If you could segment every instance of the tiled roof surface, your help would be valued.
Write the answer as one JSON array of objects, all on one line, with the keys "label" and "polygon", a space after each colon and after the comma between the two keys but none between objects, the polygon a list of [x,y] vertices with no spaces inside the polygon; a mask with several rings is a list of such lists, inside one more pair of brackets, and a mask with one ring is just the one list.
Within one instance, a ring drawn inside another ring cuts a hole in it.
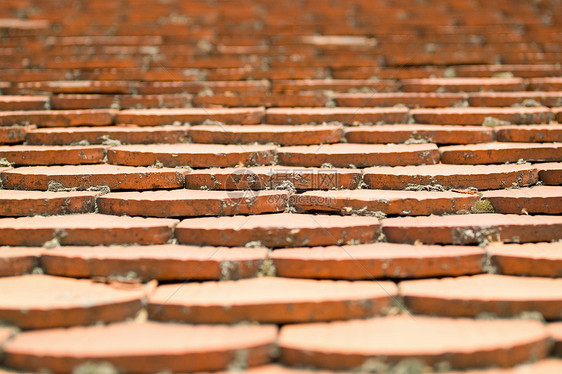
[{"label": "tiled roof surface", "polygon": [[302,374],[359,373],[419,374],[433,372],[485,374],[562,373],[562,3],[558,1],[303,0],[299,1],[248,0],[234,1],[192,0],[3,0],[0,5],[0,373],[189,373],[229,372]]}]

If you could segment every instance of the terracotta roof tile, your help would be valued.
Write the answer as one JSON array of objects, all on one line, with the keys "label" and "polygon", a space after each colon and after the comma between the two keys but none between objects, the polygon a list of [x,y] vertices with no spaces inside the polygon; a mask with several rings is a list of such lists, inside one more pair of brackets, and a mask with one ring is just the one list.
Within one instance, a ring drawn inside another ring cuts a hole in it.
[{"label": "terracotta roof tile", "polygon": [[164,143],[181,143],[185,141],[187,137],[187,127],[181,126],[136,127],[113,126],[111,127],[79,127],[39,129],[28,132],[25,138],[27,144],[42,145],[65,145],[82,143],[86,142],[90,144],[141,144]]},{"label": "terracotta roof tile", "polygon": [[397,124],[393,125],[366,126],[354,127],[350,127],[345,130],[345,137],[348,142],[353,143],[414,143],[419,142],[419,143],[454,144],[481,143],[485,143],[493,141],[494,137],[494,133],[492,129],[479,126],[458,126],[436,125],[402,125]]},{"label": "terracotta roof tile", "polygon": [[271,164],[274,159],[276,147],[267,145],[250,145],[246,146],[231,144],[227,145],[195,144],[183,144],[126,145],[113,147],[108,150],[108,163],[132,166],[147,166],[161,164],[166,167],[187,166],[199,168],[218,166],[219,167],[232,167],[238,165],[244,165],[249,166]]},{"label": "terracotta roof tile", "polygon": [[[291,365],[312,365],[317,367],[342,370],[356,368],[372,357],[391,363],[407,358],[416,358],[429,365],[436,365],[445,354],[451,367],[460,369],[474,367],[498,366],[509,366],[527,361],[532,357],[544,357],[547,353],[547,332],[539,321],[504,320],[482,320],[400,316],[339,322],[293,325],[284,326],[281,330],[279,340],[282,361]],[[437,329],[440,333],[434,334]]]},{"label": "terracotta roof tile", "polygon": [[492,204],[494,211],[499,213],[530,214],[562,214],[562,187],[556,186],[533,186],[535,187],[507,190],[485,191],[482,195],[482,199],[488,201]]},{"label": "terracotta roof tile", "polygon": [[364,122],[375,123],[382,121],[389,123],[403,123],[407,120],[408,114],[408,110],[404,108],[365,108],[361,107],[357,108],[316,108],[268,108],[266,111],[265,122],[273,124],[294,124],[316,122],[325,122],[338,121],[346,124],[350,124],[354,122]]},{"label": "terracotta roof tile", "polygon": [[492,264],[497,267],[498,272],[504,274],[555,277],[559,277],[562,272],[560,265],[562,258],[562,244],[559,242],[545,243],[507,244],[499,244],[495,243],[488,248]]},{"label": "terracotta roof tile", "polygon": [[399,284],[400,293],[409,309],[416,314],[442,315],[455,317],[466,316],[474,317],[482,313],[488,313],[504,317],[513,317],[525,312],[534,311],[541,313],[546,319],[553,320],[559,319],[562,303],[562,279],[556,279],[485,274],[465,277],[404,281]]},{"label": "terracotta roof tile", "polygon": [[452,276],[477,273],[482,271],[484,251],[480,248],[464,246],[425,246],[391,243],[375,243],[361,245],[302,248],[291,248],[275,250],[270,256],[274,263],[276,271],[279,276],[302,278],[353,279],[410,278],[440,276],[448,275]]},{"label": "terracotta roof tile", "polygon": [[280,94],[270,94],[266,95],[260,94],[247,94],[233,95],[229,92],[222,94],[213,94],[212,96],[202,95],[193,96],[193,105],[199,107],[208,107],[212,108],[213,106],[236,107],[244,106],[251,107],[259,107],[263,106],[270,107],[324,107],[328,101],[328,96],[320,92],[295,92],[290,95]]},{"label": "terracotta roof tile", "polygon": [[140,107],[159,107],[164,108],[189,107],[193,101],[193,95],[181,92],[183,93],[179,93],[146,95],[135,94],[129,95],[120,95],[113,99],[117,100],[120,108],[123,109],[130,109]]},{"label": "terracotta roof tile", "polygon": [[302,125],[298,126],[290,125],[210,125],[191,126],[188,133],[193,142],[200,143],[231,144],[264,143],[273,143],[283,145],[293,145],[335,143],[341,141],[343,130],[341,126],[333,125],[322,126]]},{"label": "terracotta roof tile", "polygon": [[65,165],[88,164],[102,163],[108,147],[104,146],[45,146],[23,145],[13,145],[11,146],[0,146],[0,157],[17,166],[24,165],[28,166],[35,165]]},{"label": "terracotta roof tile", "polygon": [[357,169],[331,168],[312,168],[299,166],[293,167],[277,166],[269,166],[242,168],[214,168],[194,170],[185,175],[186,188],[196,188],[238,190],[251,189],[256,190],[272,188],[290,188],[291,185],[300,190],[354,189],[358,187],[361,181],[361,170]]},{"label": "terracotta roof tile", "polygon": [[39,258],[43,250],[39,248],[13,247],[0,247],[0,276],[4,277],[7,276],[13,276],[31,273],[35,267],[39,266]]},{"label": "terracotta roof tile", "polygon": [[[562,14],[561,2],[481,1],[477,9],[456,0],[446,0],[441,4],[412,0],[378,2],[333,0],[328,8],[321,0],[293,2],[243,0],[239,2],[148,0],[139,8],[120,2],[91,1],[79,6],[63,6],[57,1],[4,0],[0,8],[0,278],[24,332],[13,329],[14,338],[0,337],[0,373],[194,372],[307,373],[338,370],[398,373],[426,371],[480,373],[560,372],[558,325],[561,320],[559,301],[562,181],[562,26],[555,15]],[[116,299],[88,296],[88,288],[140,294],[127,307]],[[60,298],[25,313],[49,294]],[[50,290],[41,294],[41,279],[57,280]],[[25,330],[61,325],[70,329],[35,332]],[[543,323],[521,319],[541,319],[542,314],[549,321],[550,339]],[[61,308],[63,300],[78,300],[74,308]],[[435,318],[439,315],[467,315],[465,319]],[[21,279],[35,279],[29,293]],[[494,312],[504,319],[486,320]],[[156,317],[167,323],[147,322]]]},{"label": "terracotta roof tile", "polygon": [[100,213],[107,214],[135,216],[168,217],[211,216],[217,216],[243,214],[250,214],[273,213],[283,211],[287,208],[289,196],[288,191],[262,191],[258,192],[248,191],[212,191],[180,189],[176,190],[170,190],[135,192],[116,192],[107,194],[97,199],[97,206]]},{"label": "terracotta roof tile", "polygon": [[27,134],[34,126],[4,126],[0,128],[0,144],[11,144],[22,143],[25,141]]},{"label": "terracotta roof tile", "polygon": [[412,243],[417,240],[425,243],[460,244],[466,244],[483,243],[487,241],[520,242],[534,242],[556,240],[559,236],[559,231],[562,227],[562,216],[524,216],[511,214],[481,213],[477,214],[446,216],[412,217],[386,218],[382,223],[383,232],[390,242],[407,242]]},{"label": "terracotta roof tile", "polygon": [[440,147],[441,159],[442,163],[465,164],[490,164],[512,162],[516,162],[520,160],[529,161],[562,161],[562,143],[491,143],[468,145],[461,145]]},{"label": "terracotta roof tile", "polygon": [[439,185],[445,188],[466,188],[473,187],[480,190],[505,188],[513,186],[528,186],[536,183],[538,179],[537,165],[447,165],[440,164],[436,165],[407,166],[387,167],[372,167],[364,170],[364,181],[370,188],[379,189],[403,189],[410,186],[414,187],[432,186]]},{"label": "terracotta roof tile", "polygon": [[97,322],[109,322],[120,321],[134,316],[139,311],[146,292],[142,285],[132,288],[123,289],[89,281],[43,275],[22,275],[24,276],[0,278],[0,286],[3,296],[0,302],[0,320],[13,324],[24,329],[34,329],[93,324]]},{"label": "terracotta roof tile", "polygon": [[327,90],[343,92],[353,89],[367,88],[376,91],[387,91],[396,90],[398,86],[397,82],[392,80],[362,80],[340,79],[306,79],[302,80],[276,80],[272,85],[272,92],[285,92],[319,90]]},{"label": "terracotta roof tile", "polygon": [[299,211],[311,211],[332,212],[344,214],[366,214],[378,212],[391,215],[414,215],[451,214],[463,210],[469,211],[478,199],[478,195],[464,194],[453,192],[430,191],[374,190],[360,189],[362,190],[318,191],[311,191],[291,196],[291,204]]},{"label": "terracotta roof tile", "polygon": [[537,78],[532,78],[528,79],[528,89],[534,91],[538,90],[559,91],[562,87],[562,77],[539,77]]},{"label": "terracotta roof tile", "polygon": [[504,126],[496,127],[495,130],[498,141],[503,142],[562,142],[562,125],[551,124],[551,125]]},{"label": "terracotta roof tile", "polygon": [[409,107],[447,107],[456,105],[464,100],[468,99],[468,95],[459,93],[400,92],[374,92],[370,93],[334,93],[332,96],[333,100],[341,107],[352,107],[375,106],[391,107],[397,105],[405,105]]},{"label": "terracotta roof tile", "polygon": [[258,242],[267,247],[277,247],[316,246],[321,245],[344,244],[350,242],[372,242],[378,238],[380,231],[378,219],[373,217],[343,217],[323,215],[279,213],[275,214],[243,216],[190,218],[184,220],[177,225],[175,232],[179,242],[183,244],[210,245],[226,245],[235,246]]},{"label": "terracotta roof tile", "polygon": [[20,82],[13,89],[14,93],[22,94],[23,93],[31,94],[36,93],[73,93],[96,94],[123,94],[130,93],[132,89],[133,89],[139,86],[136,82],[119,81],[98,81],[77,80],[73,81],[53,81],[31,82]]},{"label": "terracotta roof tile", "polygon": [[[130,278],[148,281],[152,279],[165,281],[170,280],[208,280],[233,279],[251,277],[257,274],[267,256],[267,250],[263,248],[239,248],[201,247],[164,244],[165,245],[134,246],[117,247],[113,246],[101,247],[65,247],[55,248],[41,254],[41,265],[47,274],[71,277],[76,277],[116,279]],[[14,254],[15,250],[8,250],[7,255]],[[22,256],[27,252],[22,251]]]},{"label": "terracotta roof tile", "polygon": [[16,95],[12,96],[8,95],[0,96],[0,109],[6,111],[33,110],[42,110],[49,101],[49,96],[40,96]]},{"label": "terracotta roof tile", "polygon": [[150,318],[162,321],[182,321],[188,323],[233,323],[241,321],[253,321],[263,323],[288,323],[322,321],[355,318],[362,318],[385,313],[390,308],[397,293],[397,286],[391,282],[358,282],[293,279],[274,277],[262,277],[235,281],[210,282],[187,284],[174,284],[159,286],[149,299],[148,310]]},{"label": "terracotta roof tile", "polygon": [[[516,76],[532,78],[533,77],[539,77],[559,74],[561,69],[554,64],[544,63],[527,64],[524,63],[520,64],[504,64],[482,65],[471,65],[455,67],[456,73],[461,76],[488,77],[492,76],[494,73],[509,72]],[[501,35],[502,38],[508,35]],[[495,35],[496,37],[500,37],[500,35]]]},{"label": "terracotta roof tile", "polygon": [[141,126],[164,125],[170,125],[177,121],[182,122],[198,123],[210,119],[227,123],[242,123],[247,124],[260,123],[264,113],[264,108],[234,108],[230,109],[224,108],[186,108],[184,109],[175,108],[171,109],[135,109],[123,110],[118,113],[115,118],[115,123],[120,124],[135,124]]},{"label": "terracotta roof tile", "polygon": [[184,107],[189,106],[192,102],[192,95],[184,93],[158,94],[151,95],[127,94],[93,94],[69,93],[67,94],[55,94],[50,97],[50,104],[52,109],[76,109],[99,108],[105,108],[117,105],[122,109],[128,109],[140,107]]},{"label": "terracotta roof tile", "polygon": [[178,221],[171,219],[148,218],[104,215],[95,213],[88,214],[51,216],[46,217],[40,216],[13,218],[0,218],[0,244],[15,246],[41,246],[54,240],[64,245],[100,245],[136,243],[141,244],[161,244],[166,242],[172,237],[174,224]]},{"label": "terracotta roof tile", "polygon": [[539,179],[543,182],[548,185],[562,185],[562,162],[554,163],[546,163],[536,164],[536,168],[538,169],[539,175]]},{"label": "terracotta roof tile", "polygon": [[15,190],[3,190],[0,196],[0,216],[10,216],[15,217],[22,216],[45,215],[73,214],[76,213],[94,213],[96,206],[96,198],[101,192],[88,191],[76,192],[72,191],[68,192],[31,191]]},{"label": "terracotta roof tile", "polygon": [[526,87],[523,79],[519,78],[428,78],[424,79],[418,79],[402,80],[402,87],[405,92],[433,92],[439,90],[450,92],[492,91],[517,91],[522,90]]},{"label": "terracotta roof tile", "polygon": [[74,188],[82,190],[97,186],[107,186],[112,190],[129,189],[136,189],[140,190],[151,189],[178,188],[184,186],[184,175],[180,170],[167,168],[134,167],[126,166],[104,165],[85,165],[77,166],[69,165],[67,166],[32,167],[24,167],[8,169],[4,169],[0,175],[5,188],[35,190],[41,190],[65,188]]},{"label": "terracotta roof tile", "polygon": [[549,108],[484,108],[474,107],[472,108],[449,108],[427,109],[414,109],[410,112],[416,122],[420,123],[441,124],[474,125],[480,125],[489,117],[502,121],[507,121],[514,124],[520,124],[547,123],[554,117]]},{"label": "terracotta roof tile", "polygon": [[[196,94],[209,91],[220,93],[232,92],[239,93],[264,94],[269,90],[270,84],[268,80],[264,80],[258,81],[254,80],[248,81],[185,81],[173,80],[175,81],[155,82],[148,82],[142,85],[138,89],[138,93],[143,94],[159,94],[182,93],[186,92]],[[243,113],[239,110],[234,110],[221,113],[219,110],[216,114],[225,118],[233,119],[234,118],[246,118],[246,120],[253,121],[260,117],[260,111],[247,111]],[[196,109],[193,113],[196,115],[198,111]],[[235,120],[236,123],[241,120]],[[189,110],[184,113],[189,113]]]},{"label": "terracotta roof tile", "polygon": [[19,111],[8,111],[0,112],[0,125],[27,124],[34,124],[40,127],[59,127],[80,126],[84,125],[93,126],[102,126],[112,124],[115,111],[107,109],[97,109],[95,110],[61,110],[59,111],[55,110],[43,111],[39,110]]},{"label": "terracotta roof tile", "polygon": [[276,326],[196,326],[148,322],[142,323],[128,322],[104,326],[78,327],[27,332],[19,335],[5,346],[5,361],[8,366],[21,370],[38,371],[43,368],[57,373],[70,372],[79,365],[89,361],[107,361],[119,370],[140,373],[149,373],[170,369],[176,372],[187,372],[226,369],[228,365],[236,359],[235,351],[242,349],[246,350],[245,362],[250,366],[263,365],[270,361],[269,352],[276,337]]},{"label": "terracotta roof tile", "polygon": [[366,167],[376,165],[388,165],[392,166],[407,165],[432,164],[439,162],[439,152],[435,144],[420,144],[402,145],[386,144],[382,145],[376,144],[362,144],[341,143],[321,145],[282,147],[278,149],[278,155],[279,163],[283,165],[313,167],[319,167],[326,163],[337,167]]},{"label": "terracotta roof tile", "polygon": [[547,92],[541,91],[537,92],[521,91],[519,92],[477,92],[471,93],[468,100],[469,100],[470,105],[478,107],[500,107],[525,104],[525,100],[534,100],[533,104],[541,104],[545,106],[552,107],[559,106],[562,101],[562,92]]}]

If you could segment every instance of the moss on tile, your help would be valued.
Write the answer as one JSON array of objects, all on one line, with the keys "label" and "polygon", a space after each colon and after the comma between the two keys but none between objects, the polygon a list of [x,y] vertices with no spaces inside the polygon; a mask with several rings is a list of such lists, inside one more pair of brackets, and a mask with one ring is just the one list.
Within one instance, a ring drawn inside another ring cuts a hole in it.
[{"label": "moss on tile", "polygon": [[490,201],[486,200],[479,200],[475,202],[476,203],[472,206],[471,211],[473,213],[494,213],[495,211],[493,206]]},{"label": "moss on tile", "polygon": [[0,167],[13,167],[14,163],[11,162],[5,158],[0,158]]},{"label": "moss on tile", "polygon": [[115,366],[108,362],[103,361],[99,362],[88,361],[79,365],[74,368],[73,374],[119,374],[119,372]]},{"label": "moss on tile", "polygon": [[272,260],[268,258],[263,261],[257,274],[258,277],[275,277],[276,275],[276,269],[273,260]]},{"label": "moss on tile", "polygon": [[499,126],[508,126],[512,124],[508,121],[501,120],[494,117],[486,117],[481,125],[484,126],[493,128]]}]

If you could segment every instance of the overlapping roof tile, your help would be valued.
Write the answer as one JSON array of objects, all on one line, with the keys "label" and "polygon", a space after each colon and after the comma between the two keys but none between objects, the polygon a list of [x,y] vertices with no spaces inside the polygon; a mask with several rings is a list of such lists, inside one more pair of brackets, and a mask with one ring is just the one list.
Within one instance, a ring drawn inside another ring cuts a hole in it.
[{"label": "overlapping roof tile", "polygon": [[4,0],[0,6],[0,373],[279,373],[408,373],[501,374],[562,372],[562,97],[562,3],[491,0],[483,2],[395,0],[305,1],[242,0],[238,1],[175,0],[115,1]]}]

